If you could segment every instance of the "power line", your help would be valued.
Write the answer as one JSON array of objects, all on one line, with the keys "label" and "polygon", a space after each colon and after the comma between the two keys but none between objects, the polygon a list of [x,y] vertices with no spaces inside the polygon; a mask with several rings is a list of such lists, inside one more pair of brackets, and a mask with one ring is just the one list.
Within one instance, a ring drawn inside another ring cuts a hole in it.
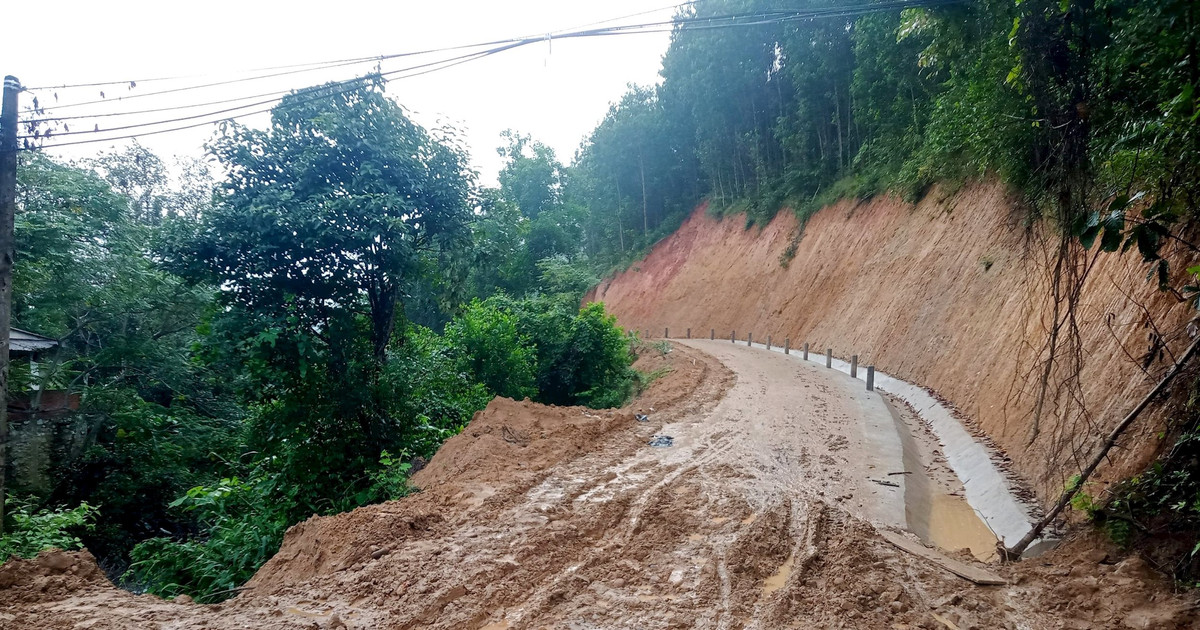
[{"label": "power line", "polygon": [[[37,112],[57,111],[91,105],[115,103],[130,100],[216,87],[372,62],[380,63],[391,59],[499,45],[538,38],[532,37],[512,38],[447,47],[355,58],[275,67],[286,70],[246,77],[128,95],[37,108]],[[707,16],[680,17],[667,21],[611,27],[610,29],[634,29],[647,33],[661,32],[650,27],[673,26],[748,18],[760,18],[794,16],[798,19],[830,15],[849,10],[866,10],[876,11],[902,7],[929,6],[940,2],[914,2],[910,0],[869,5],[859,5],[801,10],[778,10]],[[592,23],[601,24],[661,11],[696,4],[699,0],[690,1]],[[76,85],[134,85],[137,80],[121,80]],[[577,36],[580,31],[570,32],[556,31],[544,35],[549,39]],[[41,120],[65,120],[83,118],[88,116],[41,118]],[[141,81],[162,80],[167,78],[161,77]],[[951,0],[951,4],[964,0]],[[145,114],[151,110],[140,110]]]},{"label": "power line", "polygon": [[[156,126],[204,118],[276,102],[279,98],[268,99],[234,107],[187,116],[163,120],[113,127],[101,130],[92,130],[70,131],[52,134],[57,137],[75,135],[112,132],[144,127]],[[498,52],[505,48],[499,48],[489,51],[484,51],[426,63],[378,74],[382,77],[437,66],[451,67],[459,62],[469,61],[483,55]],[[45,137],[41,135],[21,135],[19,139],[27,139]],[[360,81],[356,78],[337,83],[352,83]],[[269,109],[256,112],[249,112],[239,115],[250,115]],[[283,93],[290,93],[295,90],[288,90]],[[414,74],[410,76],[419,76],[419,74]]]},{"label": "power line", "polygon": [[[269,107],[219,119],[205,121],[174,127],[119,136],[72,141],[41,147],[27,147],[20,150],[31,150],[35,148],[53,148],[100,142],[107,142],[161,134],[191,129],[217,123],[228,122],[241,117],[270,112],[276,107]],[[392,80],[411,78],[450,67],[507,50],[529,42],[524,42],[495,48],[470,55],[466,55],[456,60],[442,60],[451,62],[443,66],[427,69],[396,77]],[[316,86],[292,92],[298,95],[306,91],[320,92],[316,96],[291,102],[291,106],[299,105],[360,90],[367,76],[339,82],[341,84],[353,84],[353,87],[329,93],[322,92],[322,88],[329,86]],[[375,75],[381,77],[401,72],[410,72],[412,68]],[[166,124],[165,121],[156,124]],[[43,141],[48,136],[42,136]],[[26,135],[25,140],[31,139]],[[216,114],[211,113],[204,117]]]},{"label": "power line", "polygon": [[568,31],[578,30],[597,26],[635,17],[639,17],[664,11],[670,9],[680,9],[684,7],[697,4],[700,0],[689,0],[678,4],[663,6],[657,8],[626,15],[583,24],[549,33],[552,35]]},{"label": "power line", "polygon": [[[120,86],[131,86],[135,87],[139,84],[218,76],[214,73],[199,73],[195,74],[116,80],[82,83],[25,87],[25,91],[35,91],[69,89],[73,89],[89,87]],[[245,69],[232,71],[233,74],[282,70],[347,63],[374,61],[378,56],[363,57],[292,64]]]},{"label": "power line", "polygon": [[[176,75],[100,81],[81,83],[25,87],[25,91],[39,91],[57,89],[72,89],[89,87],[120,86],[135,86],[139,84],[215,76],[211,74]],[[235,71],[235,73],[246,72],[257,72],[311,68],[318,69],[326,67],[336,67],[341,64],[353,64],[379,61],[393,58],[399,55],[374,55],[361,57],[254,68]],[[701,0],[690,0],[657,8],[551,31],[550,35],[577,30],[660,12],[671,9],[678,9],[698,3]],[[400,54],[409,56],[437,52],[446,52],[460,47],[452,47]],[[500,41],[464,45],[462,48],[479,47],[504,43]],[[523,37],[513,38],[506,41],[534,38],[534,33]]]},{"label": "power line", "polygon": [[352,65],[358,65],[371,61],[379,62],[397,58],[472,48],[501,42],[488,43],[394,54],[355,60],[332,62],[322,65],[234,79],[180,87],[109,98],[104,98],[41,108],[41,111],[54,111],[90,105],[112,103],[150,97],[260,80]]},{"label": "power line", "polygon": [[[665,22],[656,22],[568,32],[557,35],[559,39],[695,30],[766,25],[828,17],[849,17],[898,8],[929,7],[963,3],[967,0],[927,0],[916,2],[910,0],[846,7],[830,7],[806,11],[776,11],[673,19]],[[525,45],[545,41],[545,37],[529,37],[504,43],[491,49],[377,74],[381,78],[408,73],[396,79],[415,77],[444,69]],[[267,100],[195,115],[151,122],[127,125],[115,128],[42,135],[22,136],[22,139],[45,140],[53,136],[93,134],[163,125],[200,119],[276,102],[278,97]],[[188,129],[270,111],[271,107],[216,119],[169,128],[126,135],[52,144],[48,148],[95,142],[113,141]],[[147,112],[195,108],[203,104],[142,111]],[[339,83],[354,83],[354,88],[335,93],[340,94],[359,89],[359,78]],[[450,50],[475,47],[479,45],[470,45],[443,49]],[[235,102],[256,97],[243,97],[222,102]],[[419,53],[403,53],[395,56],[406,56]],[[320,98],[331,96],[323,93]]]}]

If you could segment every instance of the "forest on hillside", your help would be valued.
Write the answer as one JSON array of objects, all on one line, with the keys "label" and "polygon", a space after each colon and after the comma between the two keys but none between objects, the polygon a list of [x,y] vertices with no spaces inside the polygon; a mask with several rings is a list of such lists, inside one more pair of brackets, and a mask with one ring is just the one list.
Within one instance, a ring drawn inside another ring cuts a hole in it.
[{"label": "forest on hillside", "polygon": [[[784,206],[806,215],[832,200],[891,192],[915,201],[935,183],[995,175],[1022,192],[1032,213],[1071,225],[1076,235],[1095,236],[1103,214],[1109,250],[1121,235],[1116,219],[1135,197],[1156,200],[1130,227],[1139,252],[1153,259],[1167,227],[1195,210],[1200,163],[1195,87],[1200,76],[1198,7],[1188,0],[978,0],[938,6],[712,30],[677,30],[664,58],[659,86],[632,86],[584,142],[569,172],[567,197],[584,209],[585,251],[598,265],[622,266],[672,230],[703,199],[720,212],[746,211],[751,222],[763,222]],[[679,18],[692,20],[731,15],[760,15],[792,5],[771,0],[712,0],[688,5]],[[846,7],[840,0],[808,0],[809,8]]]},{"label": "forest on hillside", "polygon": [[[1024,194],[1031,216],[1060,226],[1062,268],[1077,267],[1090,250],[1129,251],[1147,261],[1150,280],[1193,300],[1195,270],[1171,270],[1160,254],[1179,226],[1194,219],[1200,187],[1199,14],[1188,0],[979,0],[932,7],[674,33],[656,86],[631,86],[566,163],[532,135],[506,133],[498,188],[481,186],[455,129],[422,129],[389,97],[379,76],[298,90],[275,107],[266,130],[226,124],[209,145],[209,160],[181,165],[183,178],[139,145],[68,165],[31,150],[20,155],[13,325],[58,339],[61,350],[35,374],[14,372],[13,385],[80,392],[92,442],[83,457],[57,469],[51,493],[12,495],[0,553],[28,555],[45,546],[87,546],[126,587],[166,595],[228,596],[277,550],[285,528],[314,514],[330,514],[406,495],[408,474],[496,395],[602,408],[621,405],[649,379],[630,368],[642,342],[620,330],[599,304],[580,307],[580,296],[603,275],[634,260],[704,200],[717,212],[745,211],[750,222],[762,222],[784,207],[805,214],[836,198],[891,193],[917,199],[932,185],[994,175]],[[1195,442],[1195,418],[1183,418],[1180,460],[1145,478],[1128,499],[1195,527],[1200,487],[1186,467]],[[769,0],[706,0],[686,5],[678,19],[770,12],[780,6]],[[1068,305],[1075,275],[1063,273],[1056,288]],[[807,0],[812,7],[843,6],[838,0]]]}]

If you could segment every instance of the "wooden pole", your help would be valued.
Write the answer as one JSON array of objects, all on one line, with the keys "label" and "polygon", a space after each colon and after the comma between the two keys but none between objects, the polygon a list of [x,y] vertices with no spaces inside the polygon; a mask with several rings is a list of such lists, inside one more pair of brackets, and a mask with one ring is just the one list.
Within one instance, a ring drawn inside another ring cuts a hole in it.
[{"label": "wooden pole", "polygon": [[18,97],[21,87],[18,79],[12,75],[4,77],[2,100],[0,104],[0,535],[4,530],[6,483],[7,451],[9,432],[7,413],[12,285],[12,272],[15,246],[14,231],[16,196]]}]

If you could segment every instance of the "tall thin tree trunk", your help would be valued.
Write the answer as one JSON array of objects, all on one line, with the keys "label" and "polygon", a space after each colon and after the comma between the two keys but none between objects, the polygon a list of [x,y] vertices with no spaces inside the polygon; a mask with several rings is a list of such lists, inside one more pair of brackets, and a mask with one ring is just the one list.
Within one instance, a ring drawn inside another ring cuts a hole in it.
[{"label": "tall thin tree trunk", "polygon": [[838,160],[839,170],[844,167],[843,125],[840,104],[840,98],[836,81],[834,87],[833,94],[835,102],[835,115],[837,132],[838,150]]},{"label": "tall thin tree trunk", "polygon": [[386,353],[395,324],[398,289],[391,286],[385,286],[385,282],[381,281],[378,289],[371,298],[372,341],[373,347],[373,356],[376,362],[376,367],[382,368],[386,360]]},{"label": "tall thin tree trunk", "polygon": [[617,196],[616,213],[617,230],[622,254],[626,251],[623,236],[623,229],[621,221],[621,195],[619,182],[619,178],[614,177],[615,187]]},{"label": "tall thin tree trunk", "polygon": [[648,206],[646,188],[646,183],[643,154],[639,150],[639,166],[641,185],[643,212],[643,224],[644,236],[648,236]]}]

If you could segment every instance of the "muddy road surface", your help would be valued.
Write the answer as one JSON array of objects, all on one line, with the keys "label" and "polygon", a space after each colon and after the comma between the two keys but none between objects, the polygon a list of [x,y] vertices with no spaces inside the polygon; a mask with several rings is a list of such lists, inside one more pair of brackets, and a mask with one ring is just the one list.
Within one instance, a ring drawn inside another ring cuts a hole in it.
[{"label": "muddy road surface", "polygon": [[[407,498],[332,517],[315,517],[290,529],[281,549],[236,598],[216,605],[170,602],[118,590],[106,581],[86,553],[53,553],[0,567],[0,628],[364,629],[368,628],[567,629],[646,628],[1154,628],[1195,627],[1193,595],[1172,593],[1171,585],[1136,557],[1125,557],[1089,535],[1074,536],[1044,557],[1006,566],[978,562],[989,554],[970,513],[953,506],[957,480],[938,461],[937,449],[912,418],[842,374],[761,350],[712,342],[679,342],[669,354],[641,358],[641,368],[670,370],[628,408],[610,411],[554,407],[497,399],[413,478],[422,491]],[[978,586],[947,571],[943,565],[896,548],[881,533],[904,530],[911,521],[927,540],[970,548],[943,553],[1005,580],[1003,585]],[[939,531],[949,517],[963,522]]]}]

